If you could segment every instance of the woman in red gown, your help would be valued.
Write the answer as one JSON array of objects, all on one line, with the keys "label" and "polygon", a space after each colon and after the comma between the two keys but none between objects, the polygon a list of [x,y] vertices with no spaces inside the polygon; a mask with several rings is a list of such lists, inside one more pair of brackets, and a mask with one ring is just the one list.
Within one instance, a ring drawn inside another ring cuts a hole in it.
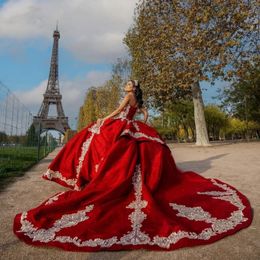
[{"label": "woman in red gown", "polygon": [[[91,123],[68,141],[49,165],[42,177],[72,189],[57,193],[47,199],[35,208],[19,213],[14,217],[13,232],[22,240],[31,245],[59,247],[71,251],[91,251],[140,249],[159,250],[173,250],[177,248],[211,243],[249,226],[252,221],[252,213],[250,203],[246,196],[230,185],[214,178],[206,178],[192,171],[182,171],[176,165],[170,149],[155,129],[145,123],[148,115],[146,109],[142,107],[142,92],[137,81],[129,80],[125,87],[127,94],[118,109],[106,117]],[[134,120],[134,116],[138,109],[144,114],[144,122]]]}]

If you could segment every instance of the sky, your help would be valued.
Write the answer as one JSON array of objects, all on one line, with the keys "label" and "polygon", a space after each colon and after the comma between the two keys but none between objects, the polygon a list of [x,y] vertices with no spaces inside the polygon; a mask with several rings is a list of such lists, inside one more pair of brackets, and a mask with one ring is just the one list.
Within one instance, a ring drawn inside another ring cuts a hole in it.
[{"label": "sky", "polygon": [[[126,46],[122,42],[125,34],[133,21],[134,10],[137,0],[43,0],[0,0],[0,81],[9,88],[34,115],[38,113],[47,85],[53,40],[52,34],[56,27],[57,21],[61,37],[59,41],[59,84],[62,97],[62,103],[65,115],[69,117],[71,127],[75,129],[79,108],[83,103],[86,91],[91,86],[97,86],[102,84],[111,77],[112,64],[116,62],[117,58],[124,58],[128,55]],[[202,84],[204,102],[209,103],[213,101],[211,97],[216,94],[216,87],[211,87],[206,83]]]}]

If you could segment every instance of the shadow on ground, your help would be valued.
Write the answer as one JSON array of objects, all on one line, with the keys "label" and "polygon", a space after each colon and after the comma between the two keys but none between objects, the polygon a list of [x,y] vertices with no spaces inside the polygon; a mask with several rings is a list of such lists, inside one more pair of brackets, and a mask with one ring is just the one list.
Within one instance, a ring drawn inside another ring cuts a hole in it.
[{"label": "shadow on ground", "polygon": [[229,154],[230,153],[223,153],[225,154],[221,154],[214,156],[208,158],[203,160],[189,161],[179,162],[178,164],[176,161],[177,166],[182,170],[195,171],[196,173],[196,171],[200,173],[204,172],[208,170],[212,167],[212,161],[223,157]]}]

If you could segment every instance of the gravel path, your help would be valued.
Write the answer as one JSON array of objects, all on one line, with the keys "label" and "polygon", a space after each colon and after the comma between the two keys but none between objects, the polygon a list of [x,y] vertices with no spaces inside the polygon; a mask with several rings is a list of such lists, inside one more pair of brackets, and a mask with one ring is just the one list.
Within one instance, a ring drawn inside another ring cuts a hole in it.
[{"label": "gravel path", "polygon": [[78,260],[83,259],[92,260],[96,259],[99,260],[118,259],[122,260],[137,259],[161,259],[182,260],[189,259],[212,260],[219,259],[223,260],[227,259],[234,260],[260,259],[260,150],[260,142],[252,142],[250,143],[217,144],[210,147],[196,147],[191,144],[169,144],[172,150],[173,155],[179,167],[188,170],[192,170],[206,177],[217,178],[228,183],[236,188],[246,195],[249,199],[254,211],[254,218],[251,226],[223,239],[208,245],[204,245],[193,247],[182,248],[167,252],[140,250],[116,251],[110,252],[106,251],[96,252],[68,252],[61,249],[48,247],[37,247],[26,244],[18,239],[12,232],[13,217],[17,213],[35,207],[47,198],[57,192],[67,190],[69,190],[53,182],[41,179],[41,174],[46,170],[48,165],[61,148],[57,148],[45,158],[26,172],[24,176],[16,178],[16,181],[8,185],[4,190],[0,191],[0,207],[1,211],[0,222],[0,259],[10,260],[13,259],[35,259],[39,260],[60,259]]}]

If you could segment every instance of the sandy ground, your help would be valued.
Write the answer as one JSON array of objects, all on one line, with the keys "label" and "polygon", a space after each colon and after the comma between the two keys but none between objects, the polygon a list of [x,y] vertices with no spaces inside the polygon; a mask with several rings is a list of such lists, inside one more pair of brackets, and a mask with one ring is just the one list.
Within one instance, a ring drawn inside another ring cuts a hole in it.
[{"label": "sandy ground", "polygon": [[112,259],[119,259],[123,260],[134,259],[176,259],[180,260],[187,259],[205,259],[209,260],[213,259],[230,260],[260,259],[260,145],[259,141],[250,143],[243,143],[215,145],[211,147],[196,147],[190,144],[169,144],[176,162],[180,168],[195,171],[203,176],[208,177],[217,178],[228,183],[237,188],[249,198],[254,211],[254,218],[251,226],[223,239],[208,245],[202,245],[177,249],[169,252],[161,251],[135,250],[107,252],[109,251],[93,252],[70,252],[57,248],[45,248],[28,245],[18,239],[12,232],[13,217],[17,213],[35,207],[48,197],[59,191],[69,190],[53,182],[44,180],[40,177],[56,154],[60,148],[58,148],[30,169],[24,176],[16,178],[16,181],[8,185],[0,194],[0,207],[1,211],[0,222],[0,259],[38,259],[68,259],[73,260],[86,259],[90,260],[99,259],[103,260]]}]

